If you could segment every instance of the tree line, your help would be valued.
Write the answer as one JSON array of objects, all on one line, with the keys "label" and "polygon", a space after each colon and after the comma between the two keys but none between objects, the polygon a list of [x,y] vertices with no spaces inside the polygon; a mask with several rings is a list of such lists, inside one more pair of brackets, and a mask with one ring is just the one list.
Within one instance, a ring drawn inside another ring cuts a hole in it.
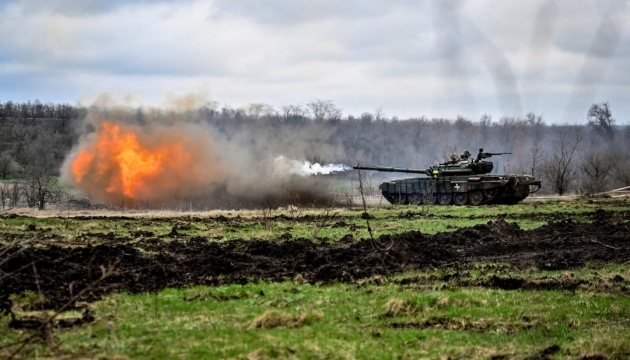
[{"label": "tree line", "polygon": [[[304,105],[290,105],[275,107],[265,104],[252,104],[242,108],[234,108],[211,102],[196,109],[184,111],[168,111],[137,108],[128,115],[139,125],[166,118],[174,118],[203,123],[211,127],[216,135],[225,139],[247,138],[242,149],[257,154],[272,153],[320,163],[370,164],[401,167],[425,168],[468,150],[473,154],[481,147],[490,152],[510,152],[513,154],[494,158],[495,172],[533,175],[543,181],[543,191],[552,194],[595,194],[606,190],[630,186],[630,162],[627,156],[630,149],[630,126],[617,124],[610,105],[605,102],[585,107],[585,116],[580,124],[548,124],[542,115],[530,113],[523,117],[505,117],[494,119],[486,114],[476,121],[460,116],[454,119],[420,117],[405,119],[387,116],[381,108],[357,116],[345,115],[332,101],[316,99]],[[60,201],[65,195],[57,181],[61,164],[85,128],[82,124],[87,115],[94,112],[107,113],[108,109],[45,103],[36,100],[23,103],[0,102],[0,200],[3,206],[28,206],[42,209],[49,203]],[[357,176],[352,171],[345,176]],[[399,178],[405,174],[393,174]]]}]

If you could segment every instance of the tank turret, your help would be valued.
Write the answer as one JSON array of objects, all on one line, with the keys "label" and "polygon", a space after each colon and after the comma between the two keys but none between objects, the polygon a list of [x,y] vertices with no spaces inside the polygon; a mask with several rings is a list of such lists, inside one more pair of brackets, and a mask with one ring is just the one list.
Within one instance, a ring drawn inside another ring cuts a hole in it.
[{"label": "tank turret", "polygon": [[460,156],[451,156],[451,160],[426,169],[403,168],[378,166],[354,166],[353,169],[387,172],[394,172],[424,174],[426,177],[395,180],[382,183],[379,187],[384,197],[392,204],[408,204],[477,205],[499,203],[513,204],[522,201],[531,193],[538,191],[542,183],[530,175],[498,175],[490,174],[493,169],[493,162],[484,160],[493,156],[511,154],[506,152],[502,153],[489,153],[480,148],[477,156],[474,160],[467,150]]}]

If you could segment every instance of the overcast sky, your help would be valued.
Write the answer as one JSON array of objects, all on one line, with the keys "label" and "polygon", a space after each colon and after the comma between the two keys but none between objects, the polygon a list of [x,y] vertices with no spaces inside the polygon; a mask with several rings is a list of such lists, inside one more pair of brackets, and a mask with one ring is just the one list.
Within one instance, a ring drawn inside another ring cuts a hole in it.
[{"label": "overcast sky", "polygon": [[542,114],[547,123],[583,123],[590,104],[608,101],[619,124],[630,123],[630,4],[624,0],[382,0],[190,0],[186,1],[114,0],[0,0],[0,100],[87,103],[106,91],[119,99],[132,99],[133,104],[154,105],[169,96],[195,93],[236,108],[252,103],[266,103],[273,106],[303,105],[314,99],[331,100],[347,115],[359,115],[381,107],[387,117],[453,117],[461,115],[477,121],[482,114],[490,114],[496,120],[505,115]]}]

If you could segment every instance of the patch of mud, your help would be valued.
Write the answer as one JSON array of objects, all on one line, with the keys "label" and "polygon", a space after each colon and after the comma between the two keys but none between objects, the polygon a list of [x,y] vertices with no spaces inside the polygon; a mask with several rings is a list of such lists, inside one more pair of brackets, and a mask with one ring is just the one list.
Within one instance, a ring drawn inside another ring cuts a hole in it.
[{"label": "patch of mud", "polygon": [[552,359],[554,354],[555,354],[561,350],[560,346],[556,344],[551,345],[545,348],[539,352],[531,356],[526,358],[528,360],[545,360]]},{"label": "patch of mud", "polygon": [[493,331],[493,332],[500,331],[505,334],[511,334],[524,329],[530,329],[536,326],[541,326],[536,320],[524,319],[518,322],[499,322],[490,320],[466,321],[457,318],[439,317],[431,317],[423,321],[405,322],[392,322],[388,325],[394,329],[442,329],[464,331],[482,332]]},{"label": "patch of mud", "polygon": [[[218,243],[206,238],[181,236],[169,243],[156,239],[143,239],[134,244],[116,242],[92,246],[71,248],[54,245],[20,245],[7,249],[0,264],[0,309],[10,310],[9,295],[30,291],[42,294],[47,300],[47,307],[58,308],[101,276],[105,268],[115,266],[115,272],[87,293],[81,300],[93,300],[113,291],[127,291],[132,293],[153,292],[169,287],[242,283],[258,280],[278,281],[299,278],[307,282],[329,283],[339,281],[349,282],[413,270],[444,268],[464,269],[477,263],[504,263],[515,269],[533,268],[555,270],[577,268],[595,264],[624,263],[630,261],[630,233],[627,223],[615,221],[605,212],[594,214],[595,220],[592,224],[576,223],[567,218],[530,231],[521,230],[517,225],[500,220],[448,233],[442,233],[431,236],[416,232],[382,236],[376,240],[355,240],[349,235],[332,244],[301,239],[282,241],[253,240],[249,241],[239,240]],[[524,280],[496,277],[487,285],[505,289],[534,287],[549,288],[560,285],[563,289],[582,286],[578,283],[557,284],[552,281],[535,283]]]},{"label": "patch of mud", "polygon": [[577,278],[574,274],[567,272],[557,277],[548,277],[530,278],[511,275],[488,274],[484,276],[473,277],[468,270],[459,270],[455,269],[444,275],[420,275],[402,278],[391,282],[404,286],[408,286],[422,290],[439,289],[443,290],[448,289],[456,290],[465,287],[471,287],[507,290],[520,290],[535,291],[550,290],[569,291],[584,290],[622,294],[630,296],[630,281],[625,280],[621,275],[616,274],[607,279],[599,276],[595,276],[587,278]]}]

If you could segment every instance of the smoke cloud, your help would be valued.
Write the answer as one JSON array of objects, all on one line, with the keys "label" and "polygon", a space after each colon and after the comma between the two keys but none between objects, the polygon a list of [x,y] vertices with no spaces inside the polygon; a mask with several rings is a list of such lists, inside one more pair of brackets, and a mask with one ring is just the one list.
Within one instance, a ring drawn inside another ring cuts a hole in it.
[{"label": "smoke cloud", "polygon": [[[327,179],[311,175],[326,175],[351,169],[343,164],[321,164],[304,160],[309,144],[326,133],[301,131],[299,136],[281,133],[261,120],[259,127],[245,126],[241,130],[225,129],[211,122],[211,116],[199,113],[198,102],[192,101],[195,111],[179,108],[174,110],[131,108],[109,104],[105,107],[93,106],[78,128],[81,134],[79,141],[66,158],[61,170],[63,182],[97,202],[121,205],[128,207],[205,209],[214,208],[237,208],[299,204],[321,205],[332,201]],[[320,152],[328,155],[334,152],[329,149]],[[179,102],[178,106],[185,107],[185,102]]]}]

